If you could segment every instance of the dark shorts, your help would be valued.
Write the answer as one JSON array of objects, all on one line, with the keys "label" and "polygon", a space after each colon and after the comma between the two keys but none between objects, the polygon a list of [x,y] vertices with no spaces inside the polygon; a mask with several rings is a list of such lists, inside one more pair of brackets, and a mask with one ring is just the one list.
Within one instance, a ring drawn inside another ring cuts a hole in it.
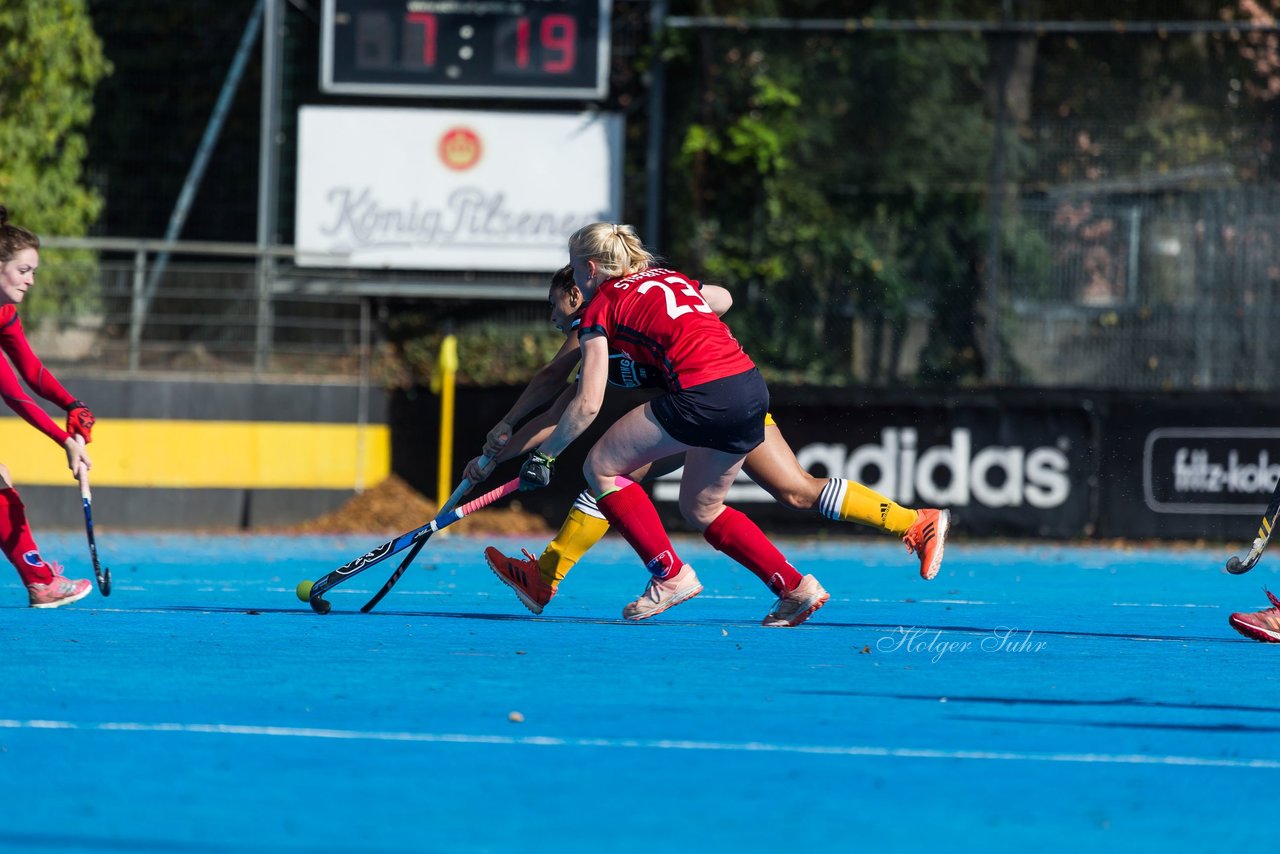
[{"label": "dark shorts", "polygon": [[651,401],[651,408],[660,425],[676,440],[693,447],[704,447],[725,452],[744,455],[763,442],[765,421],[770,401],[768,389],[758,370],[754,368],[746,372],[709,382],[678,392],[670,392]]}]

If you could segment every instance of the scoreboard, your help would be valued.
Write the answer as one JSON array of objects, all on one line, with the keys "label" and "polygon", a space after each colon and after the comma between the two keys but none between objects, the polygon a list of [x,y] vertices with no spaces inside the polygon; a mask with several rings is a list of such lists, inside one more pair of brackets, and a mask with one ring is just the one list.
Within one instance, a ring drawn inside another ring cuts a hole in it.
[{"label": "scoreboard", "polygon": [[611,0],[323,0],[321,90],[328,93],[378,96],[543,99],[604,99],[608,89]]}]

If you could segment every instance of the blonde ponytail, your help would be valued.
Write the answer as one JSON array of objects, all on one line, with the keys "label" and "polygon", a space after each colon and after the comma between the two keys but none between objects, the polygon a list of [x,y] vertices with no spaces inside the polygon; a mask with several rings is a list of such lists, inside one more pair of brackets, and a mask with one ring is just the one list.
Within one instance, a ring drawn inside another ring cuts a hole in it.
[{"label": "blonde ponytail", "polygon": [[598,222],[582,227],[569,238],[569,252],[577,258],[594,262],[602,279],[618,278],[648,269],[654,262],[655,257],[643,245],[634,227],[624,224]]}]

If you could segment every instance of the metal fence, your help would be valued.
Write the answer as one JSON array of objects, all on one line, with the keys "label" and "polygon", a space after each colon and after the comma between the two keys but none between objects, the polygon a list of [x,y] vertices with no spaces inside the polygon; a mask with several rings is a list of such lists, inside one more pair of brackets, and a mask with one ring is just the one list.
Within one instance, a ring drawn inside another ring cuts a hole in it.
[{"label": "metal fence", "polygon": [[[962,210],[968,218],[935,230],[992,234],[972,240],[955,269],[978,272],[986,363],[979,381],[1003,386],[1162,389],[1275,390],[1273,328],[1280,324],[1280,181],[1275,114],[1252,100],[1259,79],[1247,54],[1277,29],[1247,31],[1237,22],[1020,22],[666,18],[667,29],[694,36],[669,62],[706,65],[667,89],[663,111],[651,110],[641,74],[651,11],[660,14],[667,4],[616,0],[613,100],[604,107],[628,112],[626,219],[646,225],[646,236],[672,230],[672,207],[645,209],[646,185],[665,180],[668,199],[698,177],[652,164],[646,137],[674,160],[689,124],[703,114],[749,115],[758,93],[752,85],[729,86],[728,68],[793,65],[798,115],[829,114],[832,126],[811,134],[787,157],[807,157],[813,190],[834,213],[865,222],[879,216],[890,232],[899,213]],[[290,251],[243,244],[174,244],[107,239],[48,243],[93,251],[83,273],[97,281],[95,311],[54,333],[41,353],[91,369],[355,375],[376,349],[385,314],[418,300],[490,300],[483,322],[545,334],[545,276],[468,276],[464,274],[298,269]],[[898,384],[916,381],[958,284],[915,259],[921,252],[910,228],[894,232],[901,269],[914,276],[905,322],[869,313],[856,299],[857,280],[821,284],[834,306],[796,305],[797,315],[837,319],[854,343],[847,382]],[[175,160],[174,190],[187,164],[171,152],[195,148],[164,137],[193,123],[142,120],[119,152],[100,134],[96,170],[109,176],[104,233],[141,205],[128,192]],[[257,146],[253,103],[222,139],[198,214],[217,207],[216,223],[251,221],[252,177],[243,168]],[[284,4],[290,45],[285,114],[314,101],[318,25],[299,4]],[[916,116],[948,54],[954,68],[940,127],[925,126]],[[290,241],[292,130],[283,129],[280,242]],[[716,233],[725,220],[769,222],[761,209],[712,210],[713,193],[699,233]],[[987,128],[966,157],[943,157],[948,146],[925,146],[966,127]],[[893,136],[863,136],[868,106],[901,116]],[[115,84],[124,93],[153,79],[150,66],[119,63]],[[891,101],[863,100],[922,69],[927,82]],[[986,103],[995,87],[1024,83],[1006,116]],[[846,168],[852,150],[882,158],[854,173]],[[1008,163],[996,169],[994,153],[1008,137]],[[187,235],[215,227],[194,214]],[[123,44],[137,16],[115,23]],[[667,121],[663,134],[650,134],[655,111]],[[229,56],[239,27],[221,34]],[[726,281],[745,295],[758,283]],[[1167,4],[1147,4],[1145,12],[1164,14]],[[901,163],[923,164],[904,179]],[[104,128],[119,111],[99,111]],[[1007,55],[1008,75],[992,72]],[[60,274],[46,261],[44,278]]]},{"label": "metal fence", "polygon": [[1005,241],[1033,241],[1043,248],[1036,261],[1016,271],[1006,270],[1004,331],[1017,371],[1001,378],[1019,385],[1138,389],[1206,389],[1271,390],[1279,385],[1270,367],[1280,353],[1270,331],[1280,320],[1280,191],[1264,187],[1219,188],[1154,194],[1093,194],[1024,201]]},{"label": "metal fence", "polygon": [[75,251],[49,253],[39,276],[45,280],[72,279],[81,281],[92,310],[68,321],[43,324],[34,331],[42,337],[42,354],[48,361],[105,371],[178,371],[204,373],[303,374],[358,375],[370,351],[373,328],[367,304],[357,295],[289,293],[281,273],[294,251],[287,249],[262,250],[250,245],[215,243],[52,238],[44,241],[46,249]]},{"label": "metal fence", "polygon": [[[1280,184],[1275,103],[1262,89],[1280,84],[1270,59],[1278,33],[1274,21],[1180,21],[909,21],[905,20],[672,19],[690,38],[687,63],[704,71],[694,90],[669,97],[670,151],[680,151],[685,123],[765,113],[753,80],[771,75],[795,96],[797,122],[819,114],[826,120],[784,153],[803,167],[792,174],[836,221],[863,229],[908,282],[907,320],[876,315],[862,298],[876,283],[838,259],[820,270],[829,292],[854,318],[851,382],[897,384],[920,381],[932,351],[963,352],[969,343],[953,333],[959,306],[954,293],[973,288],[977,365],[963,380],[1003,386],[1154,390],[1178,389],[1267,390],[1280,389],[1270,328],[1280,323]],[[823,234],[823,223],[781,218],[759,207],[734,213],[745,221],[774,222]],[[729,211],[705,216],[706,232],[730,233]],[[811,315],[828,319],[840,315],[824,305],[805,305]],[[920,237],[945,232],[953,237],[924,246]],[[749,254],[753,236],[739,228],[739,242]],[[709,208],[715,194],[701,193],[696,204]],[[1171,4],[1146,11],[1174,14]]]},{"label": "metal fence", "polygon": [[297,267],[292,248],[262,249],[250,244],[90,238],[48,238],[39,281],[78,280],[83,291],[77,302],[91,307],[73,315],[27,325],[39,353],[49,363],[89,372],[138,373],[172,372],[302,378],[367,376],[383,335],[390,303],[459,298],[491,302],[497,310],[477,313],[476,325],[499,325],[513,331],[548,331],[545,278],[525,275],[412,274]]},{"label": "metal fence", "polygon": [[[1132,389],[1273,390],[1280,343],[1270,331],[1280,324],[1280,194],[1256,188],[1110,199],[1099,195],[1022,200],[1005,225],[1005,244],[1021,241],[1036,246],[1023,263],[1002,268],[1001,337],[1009,357],[998,380],[1003,385]],[[90,371],[354,377],[366,373],[383,337],[388,312],[437,300],[491,301],[488,310],[451,323],[457,332],[495,324],[513,335],[548,334],[544,277],[416,274],[295,267],[290,249],[261,250],[253,245],[106,239],[49,239],[46,247],[89,251],[49,254],[40,279],[89,278],[92,310],[72,319],[34,326],[39,352],[48,362]],[[909,377],[928,342],[930,310],[919,304],[898,344],[905,350],[891,374]],[[849,367],[854,381],[874,382],[883,377],[864,352]],[[878,337],[865,333],[863,348],[884,345]],[[867,331],[877,318],[854,318]]]}]

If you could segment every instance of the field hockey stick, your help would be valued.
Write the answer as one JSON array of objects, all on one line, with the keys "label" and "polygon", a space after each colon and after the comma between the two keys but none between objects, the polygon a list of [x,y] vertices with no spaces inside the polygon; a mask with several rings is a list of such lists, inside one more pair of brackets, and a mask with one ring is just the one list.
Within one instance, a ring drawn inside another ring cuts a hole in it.
[{"label": "field hockey stick", "polygon": [[[300,599],[307,601],[316,613],[324,614],[329,612],[331,604],[322,598],[329,589],[395,554],[428,538],[437,531],[515,491],[520,484],[517,478],[453,510],[441,514],[423,526],[407,532],[334,570],[316,582],[303,581],[298,586],[297,592]],[[393,578],[386,585],[388,589],[399,579]]]},{"label": "field hockey stick", "polygon": [[1249,571],[1257,563],[1268,544],[1271,537],[1280,512],[1280,482],[1278,482],[1274,490],[1268,506],[1261,520],[1257,535],[1250,549],[1243,559],[1234,555],[1229,558],[1226,564],[1227,571],[1233,574],[1242,574]]},{"label": "field hockey stick", "polygon": [[[98,588],[103,596],[109,596],[111,589],[111,578],[110,569],[101,567],[97,551],[91,507],[92,500],[88,477],[88,470],[82,467],[78,477],[85,521],[87,539],[93,568]],[[76,437],[83,448],[84,444],[84,437]]]},{"label": "field hockey stick", "polygon": [[[424,537],[415,544],[389,579],[370,601],[361,608],[362,613],[367,613],[375,607],[397,582],[422,549],[428,538]],[[469,479],[464,477],[458,486],[440,509],[437,515],[451,511],[471,488],[473,484]],[[479,467],[483,468],[491,462],[491,457],[483,454],[480,458]]]}]

